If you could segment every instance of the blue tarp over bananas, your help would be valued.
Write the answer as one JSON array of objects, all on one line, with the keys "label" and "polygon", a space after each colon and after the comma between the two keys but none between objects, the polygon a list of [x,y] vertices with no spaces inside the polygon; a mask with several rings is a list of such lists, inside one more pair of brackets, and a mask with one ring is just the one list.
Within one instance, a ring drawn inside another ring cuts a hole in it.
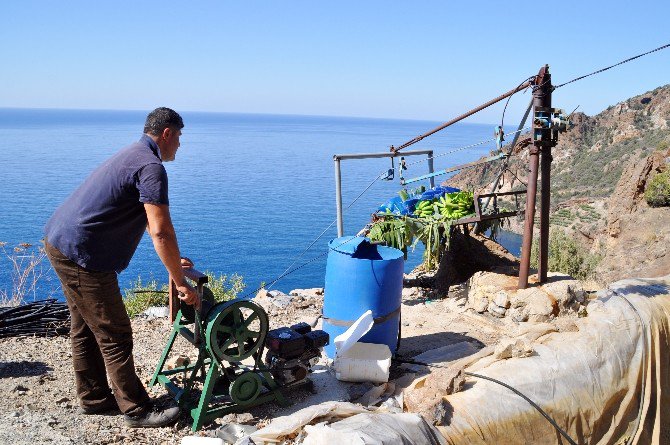
[{"label": "blue tarp over bananas", "polygon": [[389,246],[402,250],[407,256],[407,249],[410,245],[413,249],[419,241],[425,246],[424,257],[424,264],[428,270],[435,268],[439,262],[442,252],[448,244],[453,222],[474,213],[474,199],[472,192],[463,191],[438,195],[437,197],[422,199],[407,199],[407,194],[399,193],[404,199],[408,211],[405,215],[394,213],[389,210],[377,213],[369,234],[370,239],[374,241],[380,241]]}]

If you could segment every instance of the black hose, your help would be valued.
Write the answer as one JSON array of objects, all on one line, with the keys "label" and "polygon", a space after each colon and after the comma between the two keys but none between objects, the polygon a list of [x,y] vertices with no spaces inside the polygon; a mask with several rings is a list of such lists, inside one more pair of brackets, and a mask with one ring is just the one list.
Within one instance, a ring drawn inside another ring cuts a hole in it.
[{"label": "black hose", "polygon": [[36,336],[41,337],[50,337],[64,335],[68,335],[70,328],[70,314],[66,304],[62,302],[58,302],[54,299],[47,299],[14,307],[0,308],[0,338]]},{"label": "black hose", "polygon": [[[464,371],[462,372],[466,375],[491,381],[507,388],[514,392],[528,402],[549,421],[562,436],[572,445],[577,445],[577,443],[538,405],[529,398],[519,391],[511,386],[503,382],[493,378],[482,375]],[[393,360],[403,363],[421,365],[429,367],[447,368],[449,367],[430,364],[410,359],[397,358]]]}]

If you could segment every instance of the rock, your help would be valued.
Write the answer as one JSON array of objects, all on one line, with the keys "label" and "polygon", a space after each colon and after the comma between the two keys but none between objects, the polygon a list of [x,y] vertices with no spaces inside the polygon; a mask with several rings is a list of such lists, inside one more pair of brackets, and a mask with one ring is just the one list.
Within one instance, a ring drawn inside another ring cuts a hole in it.
[{"label": "rock", "polygon": [[575,301],[583,304],[586,294],[580,281],[573,279],[568,275],[557,273],[548,273],[548,282],[542,285],[542,290],[554,298],[560,307],[566,307]]},{"label": "rock", "polygon": [[407,287],[402,289],[402,298],[405,299],[416,298],[420,296],[420,293],[419,288],[415,287]]},{"label": "rock", "polygon": [[496,293],[494,297],[493,302],[498,306],[502,308],[507,309],[509,308],[511,304],[509,295],[503,290],[501,290]]},{"label": "rock", "polygon": [[151,306],[141,313],[141,316],[143,316],[150,320],[156,318],[167,318],[169,315],[169,308],[165,306]]},{"label": "rock", "polygon": [[318,298],[323,297],[324,293],[324,288],[308,288],[306,289],[295,289],[290,291],[289,295],[294,296],[301,296],[305,298]]},{"label": "rock", "polygon": [[256,298],[262,299],[267,298],[269,297],[267,289],[261,288],[257,293],[255,297]]},{"label": "rock", "polygon": [[543,292],[539,290],[532,292],[526,300],[526,304],[525,308],[528,314],[528,321],[535,322],[544,322],[549,320],[554,315],[558,313],[556,302]]},{"label": "rock", "polygon": [[65,403],[70,401],[71,400],[67,397],[63,397],[55,401],[56,404],[60,404]]},{"label": "rock", "polygon": [[506,359],[514,357],[528,357],[532,355],[534,351],[531,344],[526,339],[520,338],[515,339],[507,338],[503,338],[495,349],[494,356],[499,359]]},{"label": "rock", "polygon": [[180,356],[176,356],[172,357],[166,361],[165,365],[165,369],[169,370],[184,366],[189,364],[190,360],[187,356],[183,355],[178,355]]},{"label": "rock", "polygon": [[473,309],[479,313],[482,313],[486,311],[488,307],[489,303],[488,299],[486,296],[482,295],[478,295],[477,298],[473,299],[475,301],[470,301],[470,305]]},{"label": "rock", "polygon": [[[491,272],[478,272],[473,275],[468,284],[467,296],[469,306],[475,309],[477,312],[482,313],[486,311],[490,302],[494,302],[496,297],[501,304],[497,304],[506,310],[510,306],[508,289],[516,289],[516,283],[511,276],[503,274]],[[508,295],[506,300],[504,295]]]},{"label": "rock", "polygon": [[466,283],[460,283],[462,284],[457,284],[450,287],[449,286],[448,295],[450,298],[459,299],[467,299],[468,295],[468,287]]},{"label": "rock", "polygon": [[435,276],[435,284],[433,288],[443,294],[447,293],[450,286],[457,283],[462,283],[474,277],[482,271],[490,271],[496,268],[506,268],[511,269],[518,266],[518,260],[501,246],[497,243],[483,236],[468,231],[454,230],[451,235],[448,249],[442,257]]},{"label": "rock", "polygon": [[488,312],[492,314],[492,315],[496,317],[501,318],[505,317],[506,309],[491,302],[488,306]]},{"label": "rock", "polygon": [[283,294],[275,297],[271,300],[273,305],[277,307],[282,309],[288,307],[291,303],[293,297],[290,296],[285,294]]},{"label": "rock", "polygon": [[525,308],[518,307],[516,308],[512,308],[507,311],[506,315],[516,322],[524,322],[528,321],[528,314]]}]

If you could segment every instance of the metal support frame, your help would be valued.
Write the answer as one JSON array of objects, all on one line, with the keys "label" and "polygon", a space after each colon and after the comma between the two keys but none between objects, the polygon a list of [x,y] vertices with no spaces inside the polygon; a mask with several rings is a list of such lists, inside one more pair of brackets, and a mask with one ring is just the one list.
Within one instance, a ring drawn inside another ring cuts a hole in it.
[{"label": "metal support frame", "polygon": [[553,89],[548,64],[540,69],[536,78],[533,93],[534,118],[533,123],[533,146],[529,152],[529,171],[528,176],[524,231],[518,285],[519,290],[527,288],[531,253],[536,201],[539,158],[542,152],[542,174],[540,220],[539,263],[538,276],[540,282],[546,282],[547,276],[549,224],[551,148],[556,143],[551,136],[551,129],[543,124],[537,117],[540,110],[551,110],[551,94]]},{"label": "metal support frame", "polygon": [[[337,226],[338,238],[344,235],[343,222],[342,198],[341,189],[341,166],[340,162],[343,160],[358,159],[383,158],[392,158],[405,156],[428,155],[428,166],[429,174],[433,174],[433,150],[414,150],[400,153],[394,152],[370,153],[344,154],[337,154],[333,156],[335,172],[336,200]],[[435,187],[434,177],[430,177],[430,187]]]},{"label": "metal support frame", "polygon": [[426,133],[412,139],[397,147],[391,146],[390,150],[395,153],[413,144],[418,142],[427,137],[452,125],[486,108],[518,92],[527,88],[533,84],[529,81],[525,81],[524,83],[498,97],[479,106],[441,125]]},{"label": "metal support frame", "polygon": [[[505,218],[518,215],[519,211],[519,205],[518,200],[521,195],[526,194],[526,190],[519,190],[519,191],[479,194],[474,195],[474,199],[475,216],[462,218],[451,222],[452,226],[467,224],[478,223],[489,220]],[[505,212],[483,213],[485,207],[481,201],[485,199],[487,202],[492,199],[494,203],[493,205],[496,210],[498,208],[497,199],[504,196],[513,196],[515,203],[515,210]]]}]

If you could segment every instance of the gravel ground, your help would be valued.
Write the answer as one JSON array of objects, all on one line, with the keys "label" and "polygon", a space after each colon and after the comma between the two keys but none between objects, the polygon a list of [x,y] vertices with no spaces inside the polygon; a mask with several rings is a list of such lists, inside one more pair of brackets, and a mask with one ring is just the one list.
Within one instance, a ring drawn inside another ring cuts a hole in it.
[{"label": "gravel ground", "polygon": [[[178,423],[171,427],[148,429],[131,429],[124,426],[122,415],[79,415],[71,361],[70,342],[68,337],[48,338],[29,338],[0,339],[0,433],[0,442],[14,445],[43,443],[58,444],[99,444],[118,443],[177,444],[183,436],[192,435],[190,417],[184,413]],[[134,351],[136,370],[141,380],[147,385],[171,330],[166,319],[149,319],[136,318],[132,322],[134,333]],[[301,321],[313,322],[321,311],[322,299],[294,297],[289,306],[280,308],[261,300],[270,317],[271,328]],[[280,408],[273,404],[252,410],[252,414],[231,414],[208,425],[199,434],[213,436],[217,428],[227,421],[251,424],[264,424]],[[197,350],[180,337],[175,343],[174,354],[183,354],[195,359]],[[163,402],[169,400],[162,388],[158,387],[149,394]],[[298,391],[291,394],[292,401],[301,401],[309,396],[308,391]]]},{"label": "gravel ground", "polygon": [[[23,444],[43,443],[58,444],[96,444],[123,443],[178,444],[183,436],[192,435],[190,417],[183,413],[178,423],[171,427],[151,429],[126,429],[121,415],[78,415],[71,360],[69,338],[55,338],[22,338],[0,339],[0,422],[0,443]],[[473,318],[466,313],[458,299],[431,300],[430,292],[421,288],[410,288],[403,291],[402,325],[402,341],[399,354],[407,357],[432,348],[471,339],[484,344],[491,344],[497,341],[502,331],[499,320],[481,318],[481,323],[473,323]],[[347,400],[353,385],[337,382],[321,361],[313,375],[315,394],[304,389],[290,391],[291,406],[284,409],[273,403],[251,409],[249,413],[232,414],[214,421],[197,434],[214,437],[217,428],[226,423],[231,422],[262,426],[276,416],[290,414],[303,407],[329,400]],[[166,319],[149,320],[139,318],[133,320],[135,361],[137,372],[143,382],[148,383],[159,358],[170,330]],[[264,297],[255,300],[268,311],[272,328],[302,321],[314,323],[318,320],[322,305],[322,298],[317,296],[305,297],[293,297],[288,306],[279,307],[272,303],[272,298]],[[195,348],[179,337],[174,349],[175,353],[189,356],[195,360]],[[152,395],[166,401],[168,397],[162,388],[158,387]],[[398,375],[398,369],[393,368],[392,377]]]}]

